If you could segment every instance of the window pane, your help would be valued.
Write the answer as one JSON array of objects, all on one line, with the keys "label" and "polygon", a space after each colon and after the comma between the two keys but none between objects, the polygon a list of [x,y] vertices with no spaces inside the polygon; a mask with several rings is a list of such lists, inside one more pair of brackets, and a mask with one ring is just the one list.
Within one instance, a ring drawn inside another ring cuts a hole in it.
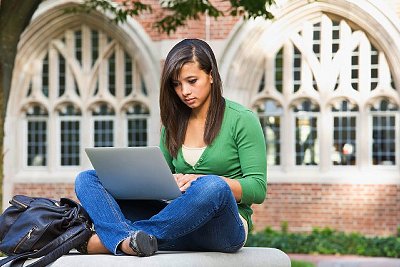
[{"label": "window pane", "polygon": [[333,153],[332,157],[332,161],[334,165],[356,165],[356,137],[355,139],[356,131],[355,127],[356,121],[356,117],[347,117],[335,116],[334,119],[334,138],[333,142],[335,151]]},{"label": "window pane", "polygon": [[60,143],[61,159],[60,161],[62,166],[78,166],[80,163],[80,117],[81,113],[79,109],[74,107],[73,105],[66,105],[60,109],[59,114],[61,122],[60,127]]},{"label": "window pane", "polygon": [[93,112],[94,120],[94,147],[110,147],[114,146],[114,119],[115,115],[114,111],[111,106],[105,104],[101,104],[95,108]]},{"label": "window pane", "polygon": [[297,92],[299,89],[301,85],[301,54],[299,50],[298,50],[295,46],[293,51],[294,55],[293,66],[293,78],[294,92]]},{"label": "window pane", "polygon": [[356,118],[355,114],[358,110],[357,106],[352,104],[348,101],[340,101],[333,106],[332,110],[334,118],[333,135],[333,151],[331,157],[332,163],[335,165],[356,165]]},{"label": "window pane", "polygon": [[47,143],[47,121],[36,121],[33,119],[28,121],[28,131],[27,135],[28,141],[28,148],[27,146],[28,151],[27,166],[46,166],[47,162],[46,163]]},{"label": "window pane", "polygon": [[108,62],[108,88],[110,93],[115,96],[116,85],[115,63],[115,54],[112,54],[109,59]]},{"label": "window pane", "polygon": [[276,89],[280,92],[282,92],[283,80],[283,49],[282,47],[276,55],[275,62],[275,85]]},{"label": "window pane", "polygon": [[129,95],[132,91],[133,87],[132,64],[132,60],[130,56],[126,53],[125,54],[125,96]]},{"label": "window pane", "polygon": [[145,105],[137,103],[128,108],[127,112],[128,146],[130,147],[143,146],[147,146],[148,132],[148,125],[149,111]]},{"label": "window pane", "polygon": [[317,118],[314,116],[301,115],[296,118],[296,165],[317,165],[319,162],[318,139],[317,132]]},{"label": "window pane", "polygon": [[92,61],[92,66],[94,65],[98,58],[99,54],[99,36],[98,31],[92,30],[91,33],[91,42],[92,50],[91,48],[92,55],[91,53]]},{"label": "window pane", "polygon": [[112,147],[113,145],[113,121],[111,120],[103,120],[101,121],[95,121],[94,126],[94,146],[97,147]]},{"label": "window pane", "polygon": [[280,116],[260,116],[260,120],[264,133],[266,141],[267,155],[267,164],[271,166],[276,165],[280,165],[281,161],[280,152]]},{"label": "window pane", "polygon": [[317,23],[313,25],[313,51],[317,57],[319,59],[320,59],[320,55],[321,37],[321,23]]},{"label": "window pane", "polygon": [[64,94],[66,87],[66,66],[64,57],[60,54],[59,55],[59,76],[58,74],[59,91],[58,96],[60,96]]},{"label": "window pane", "polygon": [[61,166],[78,166],[80,163],[80,137],[79,133],[80,129],[80,121],[62,121],[61,124]]},{"label": "window pane", "polygon": [[47,117],[48,115],[46,110],[38,106],[33,107],[29,108],[26,114],[27,118],[27,166],[46,166],[47,162]]},{"label": "window pane", "polygon": [[48,96],[49,90],[49,63],[48,54],[45,55],[47,56],[43,59],[42,66],[42,91],[45,96]]},{"label": "window pane", "polygon": [[378,59],[379,55],[378,51],[375,47],[371,45],[371,90],[372,90],[376,89],[378,82],[378,73],[379,65]]},{"label": "window pane", "polygon": [[359,82],[359,49],[358,47],[352,52],[351,63],[352,63],[351,70],[351,77],[352,87],[356,90],[358,90]]},{"label": "window pane", "polygon": [[340,23],[337,21],[332,21],[332,58],[334,57],[339,49],[340,39]]},{"label": "window pane", "polygon": [[141,90],[143,94],[143,95],[147,96],[148,94],[146,84],[143,79],[143,77],[141,77]]},{"label": "window pane", "polygon": [[295,149],[296,153],[295,157],[296,165],[315,165],[319,164],[319,148],[318,144],[317,123],[317,115],[319,111],[319,106],[315,103],[309,100],[305,100],[301,102],[294,106],[293,110],[295,113],[295,126],[296,130],[295,141]]},{"label": "window pane", "polygon": [[79,30],[74,32],[75,38],[75,56],[77,60],[78,60],[81,65],[82,63],[82,32]]},{"label": "window pane", "polygon": [[259,106],[257,110],[258,114],[263,130],[266,142],[267,160],[267,164],[270,166],[277,165],[281,165],[280,144],[280,122],[283,111],[276,101],[272,100],[267,100]]},{"label": "window pane", "polygon": [[383,99],[378,103],[377,107],[371,107],[372,115],[372,165],[395,165],[397,161],[396,160],[396,128],[399,128],[396,124],[396,116],[398,116],[398,107],[387,99]]},{"label": "window pane", "polygon": [[264,90],[265,86],[266,76],[265,71],[264,69],[263,74],[260,81],[258,92],[262,92]]},{"label": "window pane", "polygon": [[147,119],[128,119],[128,146],[131,147],[143,146],[147,146]]}]

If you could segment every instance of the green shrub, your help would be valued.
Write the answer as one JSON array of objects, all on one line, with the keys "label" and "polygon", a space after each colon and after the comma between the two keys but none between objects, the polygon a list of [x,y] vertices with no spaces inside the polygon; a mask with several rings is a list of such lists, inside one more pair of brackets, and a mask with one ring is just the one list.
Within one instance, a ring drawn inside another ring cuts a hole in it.
[{"label": "green shrub", "polygon": [[315,265],[314,264],[310,262],[300,261],[292,260],[291,263],[291,267],[315,267]]},{"label": "green shrub", "polygon": [[289,233],[287,225],[282,224],[281,231],[274,231],[269,227],[261,232],[249,234],[246,246],[265,247],[272,247],[277,248],[287,253],[318,254],[339,254],[344,255],[348,254],[355,255],[387,257],[400,257],[400,237],[395,236],[387,237],[366,237],[358,233],[345,233],[328,228],[319,229],[315,228],[310,234],[300,233]]}]

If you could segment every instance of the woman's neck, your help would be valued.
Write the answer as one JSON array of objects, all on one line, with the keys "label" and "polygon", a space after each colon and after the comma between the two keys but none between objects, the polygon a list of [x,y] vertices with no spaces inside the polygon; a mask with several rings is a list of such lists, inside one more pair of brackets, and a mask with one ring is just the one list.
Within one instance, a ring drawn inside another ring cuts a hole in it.
[{"label": "woman's neck", "polygon": [[207,117],[207,115],[209,108],[209,103],[205,103],[204,105],[199,107],[200,108],[192,109],[192,111],[190,117],[190,119],[198,121],[205,121]]},{"label": "woman's neck", "polygon": [[190,120],[201,121],[205,121],[207,117],[207,112],[197,112],[194,110],[193,109],[190,116]]}]

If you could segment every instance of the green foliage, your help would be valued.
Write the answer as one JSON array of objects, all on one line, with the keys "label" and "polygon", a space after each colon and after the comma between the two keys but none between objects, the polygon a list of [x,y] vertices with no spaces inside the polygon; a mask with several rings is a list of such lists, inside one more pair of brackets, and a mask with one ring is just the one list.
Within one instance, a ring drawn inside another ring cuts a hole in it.
[{"label": "green foliage", "polygon": [[287,221],[283,221],[281,224],[281,231],[283,234],[287,234],[288,232],[288,223]]},{"label": "green foliage", "polygon": [[188,19],[192,19],[199,20],[200,16],[206,13],[211,17],[216,18],[223,16],[223,12],[222,12],[215,7],[207,0],[202,1],[196,0],[163,0],[161,3],[162,6],[172,12],[172,14],[166,16],[155,23],[155,27],[159,29],[160,31],[164,31],[169,34],[172,32],[176,31],[177,28],[185,25]]},{"label": "green foliage", "polygon": [[246,19],[259,17],[263,17],[265,19],[272,19],[273,17],[272,13],[268,11],[267,7],[272,5],[276,2],[273,0],[230,0],[231,6],[230,15],[235,16],[240,15],[244,17]]},{"label": "green foliage", "polygon": [[288,233],[286,228],[282,227],[283,231],[275,231],[268,227],[262,232],[250,234],[247,241],[246,246],[265,247],[272,247],[280,249],[287,253],[316,254],[338,254],[345,255],[347,254],[380,257],[400,257],[400,237],[391,236],[389,237],[366,237],[358,233],[345,233],[327,228],[320,229],[316,227],[310,234],[298,233]]},{"label": "green foliage", "polygon": [[[267,19],[272,19],[274,15],[267,9],[276,2],[273,0],[221,0],[224,2],[230,2],[230,7],[226,10],[220,10],[213,5],[209,0],[161,0],[160,3],[162,8],[166,11],[159,20],[154,23],[154,27],[160,31],[169,34],[174,32],[180,27],[185,26],[187,21],[192,19],[197,21],[201,16],[206,14],[212,18],[216,19],[225,15],[240,16],[246,19],[260,17]],[[151,6],[147,4],[143,4],[140,0],[123,0],[119,1],[101,0],[84,0],[81,6],[66,9],[65,12],[90,12],[93,10],[97,10],[101,12],[112,14],[114,23],[125,22],[129,16],[137,16],[145,12],[152,12]]]},{"label": "green foliage", "polygon": [[313,263],[309,262],[301,261],[291,260],[291,267],[315,267],[315,265]]},{"label": "green foliage", "polygon": [[120,23],[126,22],[127,18],[131,16],[137,16],[142,13],[147,11],[152,13],[152,9],[150,5],[144,4],[139,1],[128,0],[124,0],[117,2],[112,2],[108,0],[86,0],[79,6],[64,9],[66,13],[75,13],[80,12],[89,13],[93,10],[97,10],[103,13],[110,12],[114,16],[113,21],[117,23],[122,22]]},{"label": "green foliage", "polygon": [[[207,0],[163,0],[161,5],[173,13],[166,16],[155,23],[155,27],[162,31],[169,33],[176,31],[177,28],[185,25],[188,19],[199,19],[201,15],[207,14],[207,15],[216,19],[219,17],[224,16],[224,12],[218,9]],[[226,13],[232,16],[241,16],[245,19],[260,17],[267,19],[272,19],[274,15],[266,9],[276,2],[273,0],[229,0],[231,7],[225,11]],[[226,2],[227,0],[221,0]]]}]

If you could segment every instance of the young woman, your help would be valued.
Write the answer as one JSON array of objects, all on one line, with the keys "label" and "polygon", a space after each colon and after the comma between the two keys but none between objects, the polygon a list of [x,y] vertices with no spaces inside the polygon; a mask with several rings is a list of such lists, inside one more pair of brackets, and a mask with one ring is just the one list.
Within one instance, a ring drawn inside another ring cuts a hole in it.
[{"label": "young woman", "polygon": [[222,97],[222,85],[215,57],[210,47],[206,42],[196,39],[186,39],[175,45],[167,56],[162,73],[160,95],[160,106],[162,125],[160,147],[168,163],[183,194],[172,202],[154,201],[122,201],[115,199],[104,189],[93,170],[80,173],[76,179],[75,190],[79,199],[92,218],[96,232],[81,249],[88,253],[106,253],[151,256],[158,250],[186,250],[232,252],[239,250],[246,241],[248,230],[252,228],[251,213],[251,204],[264,202],[266,192],[266,156],[264,135],[257,117],[248,109]]}]

